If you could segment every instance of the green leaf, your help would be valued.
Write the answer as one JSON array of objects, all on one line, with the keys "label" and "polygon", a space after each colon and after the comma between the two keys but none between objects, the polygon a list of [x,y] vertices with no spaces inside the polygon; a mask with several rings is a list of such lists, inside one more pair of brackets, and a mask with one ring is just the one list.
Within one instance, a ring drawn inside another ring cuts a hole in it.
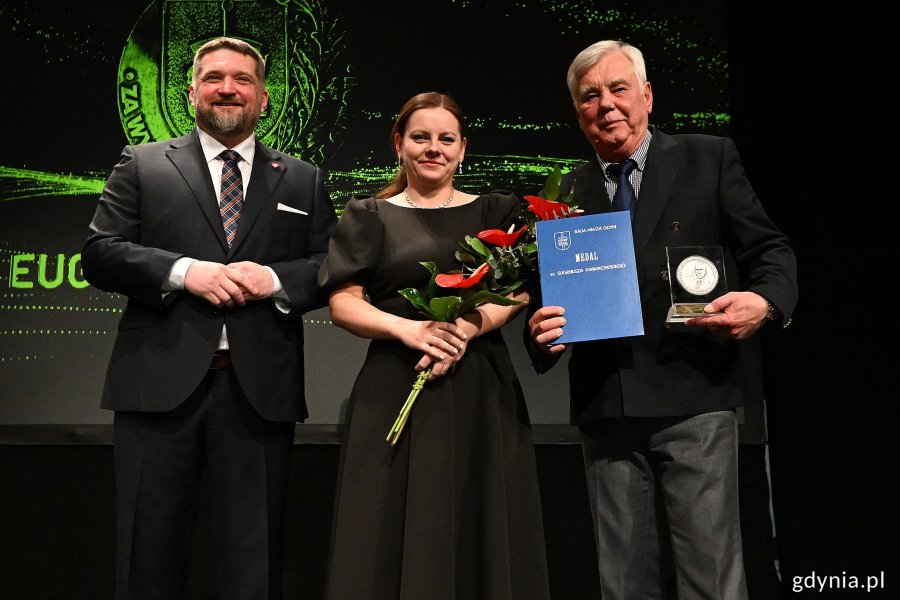
[{"label": "green leaf", "polygon": [[571,186],[568,191],[565,197],[562,201],[568,205],[574,208],[574,201],[575,181],[573,181]]},{"label": "green leaf", "polygon": [[427,297],[432,298],[439,294],[439,287],[435,282],[435,277],[439,274],[439,270],[435,262],[428,261],[424,262],[419,262],[431,272],[431,276],[427,288]]},{"label": "green leaf", "polygon": [[432,298],[429,304],[430,311],[434,315],[432,320],[444,322],[453,322],[462,313],[459,308],[463,303],[462,298],[457,296],[444,296],[442,297]]},{"label": "green leaf", "polygon": [[543,198],[547,200],[555,201],[559,194],[562,175],[560,167],[557,164],[548,176],[544,186]]},{"label": "green leaf", "polygon": [[522,304],[522,302],[510,299],[503,295],[485,290],[483,290],[469,298],[458,307],[458,315],[464,314],[472,310],[481,304],[488,303],[496,304],[502,306],[512,306]]},{"label": "green leaf", "polygon": [[527,279],[521,279],[514,282],[508,286],[500,290],[494,292],[499,295],[505,296],[509,294],[519,288],[527,282]]},{"label": "green leaf", "polygon": [[524,265],[529,269],[533,271],[537,270],[536,258],[534,259],[528,255],[524,255],[522,258]]},{"label": "green leaf", "polygon": [[399,294],[404,297],[421,313],[433,320],[438,320],[435,316],[428,303],[422,296],[420,291],[415,288],[406,288],[398,291]]},{"label": "green leaf", "polygon": [[491,251],[485,246],[483,242],[476,237],[466,236],[466,240],[469,245],[477,252],[486,258],[491,256]]},{"label": "green leaf", "polygon": [[427,305],[424,299],[423,299],[419,290],[415,288],[406,288],[402,289],[397,292],[408,300],[417,308]]},{"label": "green leaf", "polygon": [[464,264],[471,265],[477,265],[481,263],[473,254],[469,252],[467,246],[465,249],[461,249],[456,251],[455,255],[456,259]]}]

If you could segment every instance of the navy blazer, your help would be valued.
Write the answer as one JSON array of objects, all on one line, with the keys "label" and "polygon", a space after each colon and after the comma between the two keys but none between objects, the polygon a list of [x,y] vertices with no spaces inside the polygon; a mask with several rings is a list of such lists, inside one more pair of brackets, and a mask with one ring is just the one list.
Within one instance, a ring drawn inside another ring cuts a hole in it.
[{"label": "navy blazer", "polygon": [[[125,148],[101,195],[82,254],[83,275],[94,287],[128,296],[108,368],[101,407],[127,411],[167,411],[183,403],[204,378],[225,324],[236,375],[250,402],[263,418],[279,421],[301,421],[308,416],[304,394],[302,313],[324,305],[315,280],[337,218],[324,186],[322,170],[256,142],[254,161],[237,234],[230,249],[226,243],[216,195],[196,130],[184,137]],[[247,260],[271,267],[279,277],[292,307],[285,315],[270,298],[230,309],[218,308],[183,290],[163,296],[162,287],[175,260],[184,256],[223,264]]]},{"label": "navy blazer", "polygon": [[[743,404],[746,393],[762,394],[758,379],[760,360],[758,335],[744,342],[726,341],[709,333],[671,330],[664,325],[671,302],[666,259],[666,246],[722,246],[725,254],[727,284],[730,291],[751,290],[767,298],[782,311],[782,322],[767,327],[779,327],[788,322],[797,300],[796,259],[787,237],[772,223],[748,181],[734,143],[728,138],[703,135],[669,135],[654,129],[632,225],[645,335],[636,337],[575,343],[569,360],[572,422],[583,424],[599,418],[624,416],[641,417],[682,416],[734,408]],[[604,175],[596,158],[564,176],[561,196],[574,186],[574,202],[588,214],[611,211]],[[529,351],[537,371],[544,372],[556,362],[529,344]]]}]

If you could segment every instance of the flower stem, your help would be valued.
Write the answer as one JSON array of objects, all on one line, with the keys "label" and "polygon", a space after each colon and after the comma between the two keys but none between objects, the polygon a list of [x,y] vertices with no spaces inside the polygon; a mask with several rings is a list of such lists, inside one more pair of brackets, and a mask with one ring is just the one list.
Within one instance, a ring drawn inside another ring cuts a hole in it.
[{"label": "flower stem", "polygon": [[408,397],[400,411],[386,439],[392,447],[395,445],[404,427],[410,413],[413,405],[419,393],[422,389],[432,370],[430,367],[419,373],[414,383],[411,391]]}]

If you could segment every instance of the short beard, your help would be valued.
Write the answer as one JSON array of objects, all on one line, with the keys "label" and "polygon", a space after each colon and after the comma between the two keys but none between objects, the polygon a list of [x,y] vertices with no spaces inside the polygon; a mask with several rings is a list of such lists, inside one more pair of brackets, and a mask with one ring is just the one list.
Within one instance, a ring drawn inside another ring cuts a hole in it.
[{"label": "short beard", "polygon": [[240,132],[245,129],[245,114],[242,112],[236,115],[216,113],[213,106],[209,106],[196,110],[196,118],[199,123],[206,126],[212,133],[223,136],[229,136]]}]

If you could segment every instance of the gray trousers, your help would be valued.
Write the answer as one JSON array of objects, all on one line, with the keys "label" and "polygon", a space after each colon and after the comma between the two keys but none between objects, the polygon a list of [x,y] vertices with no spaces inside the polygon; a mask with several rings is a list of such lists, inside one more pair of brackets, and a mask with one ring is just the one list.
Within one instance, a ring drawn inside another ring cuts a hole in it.
[{"label": "gray trousers", "polygon": [[586,475],[597,544],[602,600],[653,600],[660,599],[747,600],[742,554],[738,502],[737,422],[733,410],[686,417],[604,419],[582,428]]}]

